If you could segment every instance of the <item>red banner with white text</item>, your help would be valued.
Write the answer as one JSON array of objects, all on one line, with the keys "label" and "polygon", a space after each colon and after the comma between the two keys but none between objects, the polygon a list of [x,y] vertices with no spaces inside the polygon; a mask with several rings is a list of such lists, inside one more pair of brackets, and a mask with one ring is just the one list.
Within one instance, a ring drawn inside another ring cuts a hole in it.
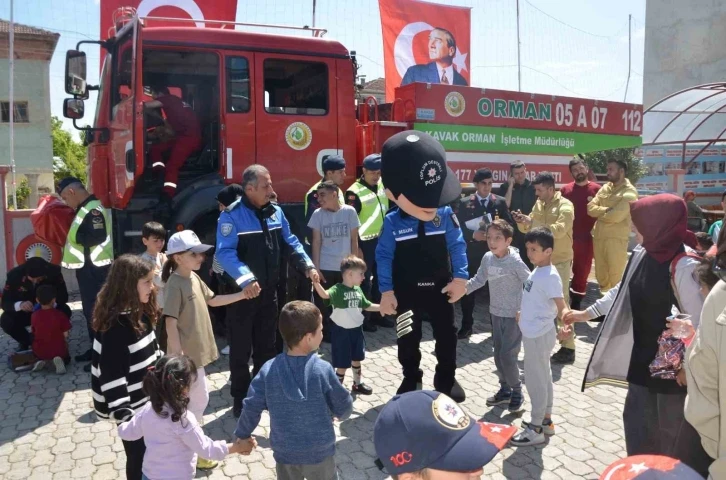
[{"label": "red banner with white text", "polygon": [[386,81],[386,101],[393,101],[395,87],[415,82],[457,85],[470,85],[470,53],[471,9],[467,7],[455,7],[416,0],[379,0],[379,5],[383,36],[385,77]]},{"label": "red banner with white text", "polygon": [[165,17],[196,20],[194,22],[155,21],[149,20],[144,24],[148,26],[184,26],[204,28],[219,28],[223,24],[205,23],[205,20],[227,21],[234,22],[236,18],[237,0],[101,0],[100,5],[100,38],[105,39],[114,34],[111,30],[113,26],[113,14],[120,7],[134,7],[139,17]]}]

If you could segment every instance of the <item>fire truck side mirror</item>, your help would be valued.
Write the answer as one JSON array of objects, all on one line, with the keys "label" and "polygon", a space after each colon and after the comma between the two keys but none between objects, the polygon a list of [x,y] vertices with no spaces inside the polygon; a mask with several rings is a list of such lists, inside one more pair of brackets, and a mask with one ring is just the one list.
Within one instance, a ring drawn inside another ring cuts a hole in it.
[{"label": "fire truck side mirror", "polygon": [[88,98],[88,88],[86,80],[86,56],[85,52],[73,50],[68,50],[66,54],[65,73],[65,90],[67,94],[74,95],[74,97],[85,99]]},{"label": "fire truck side mirror", "polygon": [[78,99],[74,98],[72,99],[68,98],[64,100],[63,111],[64,117],[75,120],[83,118],[84,114],[84,99]]}]

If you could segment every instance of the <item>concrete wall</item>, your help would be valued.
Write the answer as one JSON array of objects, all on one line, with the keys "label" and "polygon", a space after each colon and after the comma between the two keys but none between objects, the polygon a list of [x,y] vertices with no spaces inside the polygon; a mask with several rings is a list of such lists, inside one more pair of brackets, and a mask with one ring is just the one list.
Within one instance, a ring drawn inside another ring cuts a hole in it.
[{"label": "concrete wall", "polygon": [[[15,60],[15,70],[14,95],[16,101],[28,101],[29,123],[15,123],[14,128],[14,154],[17,173],[47,174],[39,177],[39,186],[53,187],[52,175],[52,144],[50,123],[49,64],[46,60]],[[0,122],[0,165],[10,165],[9,150],[9,124]],[[9,72],[9,61],[3,58],[0,62],[0,77],[6,81],[0,81],[0,101],[8,101],[9,87],[7,80]]]},{"label": "concrete wall", "polygon": [[696,85],[715,82],[726,82],[726,0],[647,0],[646,5],[645,55],[643,104],[646,109],[662,98],[677,91]]}]

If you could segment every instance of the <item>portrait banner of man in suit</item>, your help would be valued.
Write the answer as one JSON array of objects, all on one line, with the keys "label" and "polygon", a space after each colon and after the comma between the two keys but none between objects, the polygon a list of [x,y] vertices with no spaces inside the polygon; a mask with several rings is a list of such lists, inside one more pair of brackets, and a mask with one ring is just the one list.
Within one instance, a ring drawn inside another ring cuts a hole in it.
[{"label": "portrait banner of man in suit", "polygon": [[386,81],[386,101],[393,101],[395,88],[415,82],[457,85],[463,86],[470,85],[470,51],[471,9],[467,7],[455,7],[416,0],[379,0],[384,48],[384,58]]}]

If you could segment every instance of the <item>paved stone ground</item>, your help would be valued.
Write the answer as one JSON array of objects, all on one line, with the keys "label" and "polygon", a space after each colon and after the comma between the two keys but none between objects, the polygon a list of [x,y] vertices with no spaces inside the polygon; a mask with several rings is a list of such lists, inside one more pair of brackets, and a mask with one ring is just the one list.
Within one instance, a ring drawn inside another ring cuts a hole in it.
[{"label": "paved stone ground", "polygon": [[[72,363],[66,375],[58,376],[53,373],[12,373],[4,366],[0,367],[0,479],[115,479],[124,477],[125,454],[115,429],[108,421],[97,421],[92,411],[89,374],[83,372],[80,365]],[[596,387],[580,394],[583,373],[598,328],[597,324],[578,324],[577,329],[577,362],[571,366],[553,366],[555,385],[554,419],[558,432],[543,447],[503,450],[484,470],[484,479],[544,479],[575,478],[596,479],[608,464],[625,455],[621,415],[625,392],[611,387]],[[380,328],[375,334],[367,334],[368,357],[364,364],[364,376],[375,392],[370,397],[356,397],[351,418],[334,426],[338,437],[336,460],[343,480],[388,478],[374,466],[373,425],[379,411],[395,392],[400,380],[400,369],[397,361],[394,331]],[[478,320],[471,341],[459,343],[457,377],[469,395],[463,406],[475,417],[494,422],[519,424],[519,419],[500,408],[488,408],[484,400],[497,390],[490,330],[484,321]],[[260,447],[251,456],[230,456],[215,470],[208,473],[198,472],[197,478],[262,480],[275,477],[273,460],[268,440],[269,419],[265,413],[256,433]],[[211,394],[205,417],[205,430],[214,439],[231,439],[235,424],[231,414],[228,380],[228,362],[224,357],[208,368]],[[425,388],[431,388],[435,360],[430,326],[425,325],[422,347]],[[71,349],[74,356],[88,347],[79,301],[72,304],[74,310]],[[0,351],[7,352],[15,344],[3,333],[0,337]],[[329,346],[324,344],[321,352],[329,359]]]}]

